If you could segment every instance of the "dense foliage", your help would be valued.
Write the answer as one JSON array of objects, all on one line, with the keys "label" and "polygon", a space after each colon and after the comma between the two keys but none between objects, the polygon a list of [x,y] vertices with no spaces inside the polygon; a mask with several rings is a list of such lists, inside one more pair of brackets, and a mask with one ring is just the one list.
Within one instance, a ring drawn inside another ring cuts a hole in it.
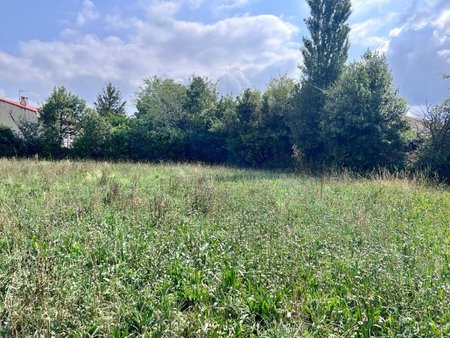
[{"label": "dense foliage", "polygon": [[292,162],[292,147],[289,130],[288,119],[295,82],[285,76],[271,80],[266,91],[262,94],[258,91],[247,90],[237,99],[235,111],[227,126],[228,134],[228,146],[231,162],[256,167],[270,166],[279,167],[285,167]]},{"label": "dense foliage", "polygon": [[402,134],[407,128],[405,117],[407,109],[406,102],[398,97],[397,90],[393,89],[392,80],[385,58],[377,53],[368,52],[363,56],[361,61],[355,62],[346,68],[343,74],[329,90],[321,127],[323,139],[326,143],[330,162],[335,165],[362,171],[371,170],[380,167],[389,168],[402,167],[404,160],[404,140]]},{"label": "dense foliage", "polygon": [[21,144],[20,143],[17,137],[12,131],[11,129],[5,126],[1,125],[0,126],[0,157],[9,157],[17,155],[18,151],[17,147]]},{"label": "dense foliage", "polygon": [[419,150],[419,159],[418,168],[424,170],[428,170],[431,174],[435,174],[439,177],[437,178],[445,180],[450,184],[450,98],[439,105],[427,107],[424,123],[425,130],[422,135],[422,146]]},{"label": "dense foliage", "polygon": [[291,126],[293,140],[307,162],[316,166],[320,166],[326,151],[324,140],[321,136],[320,127],[323,117],[326,100],[326,90],[340,77],[347,59],[349,44],[348,36],[350,31],[348,21],[351,11],[351,0],[306,0],[311,10],[311,16],[304,21],[310,33],[310,38],[304,37],[303,42],[304,46],[302,50],[303,58],[303,64],[301,68],[303,75],[300,85],[295,92],[294,107]]},{"label": "dense foliage", "polygon": [[66,150],[76,136],[77,137],[81,128],[81,124],[86,106],[86,102],[70,92],[64,87],[60,86],[55,88],[39,111],[39,121],[42,128],[43,148],[43,155],[53,157],[60,157],[68,152]]},{"label": "dense foliage", "polygon": [[125,108],[126,102],[122,100],[120,90],[111,84],[113,83],[108,82],[102,92],[97,96],[97,100],[94,104],[97,112],[100,116],[125,116],[126,114]]},{"label": "dense foliage", "polygon": [[[1,156],[35,156],[57,158],[70,157],[94,159],[145,161],[183,161],[230,164],[249,167],[288,168],[297,165],[318,167],[307,158],[292,136],[292,116],[298,112],[298,90],[302,85],[285,76],[272,79],[263,92],[250,89],[245,90],[237,97],[219,96],[215,84],[203,77],[193,77],[187,85],[156,77],[147,79],[136,95],[137,112],[129,117],[120,110],[100,113],[97,109],[87,108],[84,101],[62,87],[55,88],[43,106],[38,123],[24,121],[18,124],[20,130],[16,135],[4,126],[1,131]],[[311,134],[319,132],[323,149],[321,168],[345,168],[364,173],[378,168],[423,170],[444,180],[449,178],[449,101],[429,108],[423,123],[425,131],[416,136],[405,121],[406,105],[395,88],[384,56],[370,51],[364,54],[362,59],[344,67],[341,76],[325,92],[325,104],[319,125],[319,131],[311,129],[305,132],[305,140]],[[98,100],[115,101],[110,106],[125,107],[118,90],[109,83]],[[414,147],[408,147],[406,134],[414,136]],[[316,99],[313,91],[307,101]],[[108,99],[108,93],[115,93],[112,100]]]}]

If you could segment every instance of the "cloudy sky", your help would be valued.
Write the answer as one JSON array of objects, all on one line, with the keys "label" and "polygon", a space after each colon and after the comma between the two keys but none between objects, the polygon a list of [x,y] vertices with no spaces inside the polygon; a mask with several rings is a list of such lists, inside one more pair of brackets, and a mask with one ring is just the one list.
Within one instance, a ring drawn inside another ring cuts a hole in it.
[{"label": "cloudy sky", "polygon": [[[308,34],[302,22],[309,12],[304,0],[106,0],[0,0],[0,72],[0,97],[17,98],[22,88],[35,104],[41,104],[55,85],[64,85],[91,103],[104,83],[109,80],[120,87],[126,99],[132,103],[134,93],[144,78],[154,75],[174,78],[185,83],[194,74],[205,75],[218,82],[221,92],[236,94],[244,87],[263,88],[271,77],[284,73],[299,78],[297,67],[300,62],[301,36]],[[448,83],[442,80],[442,73],[450,73],[450,0],[353,0],[353,6],[350,60],[355,60],[368,48],[381,50],[386,53],[396,85],[411,106],[436,103],[449,96]],[[130,103],[129,110],[134,111]]]}]

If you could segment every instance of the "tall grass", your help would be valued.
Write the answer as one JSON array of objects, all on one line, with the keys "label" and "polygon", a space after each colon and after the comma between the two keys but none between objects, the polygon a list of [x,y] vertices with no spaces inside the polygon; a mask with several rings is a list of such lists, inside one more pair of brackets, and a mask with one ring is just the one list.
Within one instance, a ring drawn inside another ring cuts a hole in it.
[{"label": "tall grass", "polygon": [[251,336],[282,337],[373,337],[442,337],[450,335],[450,193],[447,188],[404,177],[394,177],[381,174],[371,178],[356,179],[350,175],[328,176],[323,179],[293,174],[243,170],[195,165],[157,165],[78,162],[47,162],[0,160],[0,336],[141,337],[247,337]]}]

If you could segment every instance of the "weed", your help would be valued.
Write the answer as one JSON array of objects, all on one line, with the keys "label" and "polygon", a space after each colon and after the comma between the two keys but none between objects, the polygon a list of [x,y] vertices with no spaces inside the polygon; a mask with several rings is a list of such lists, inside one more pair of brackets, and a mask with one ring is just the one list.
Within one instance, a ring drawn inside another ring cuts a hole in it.
[{"label": "weed", "polygon": [[147,337],[297,337],[442,337],[450,335],[450,191],[418,177],[380,172],[357,178],[351,173],[332,173],[319,178],[279,172],[254,171],[196,165],[116,164],[66,161],[60,162],[0,160],[0,336]]}]

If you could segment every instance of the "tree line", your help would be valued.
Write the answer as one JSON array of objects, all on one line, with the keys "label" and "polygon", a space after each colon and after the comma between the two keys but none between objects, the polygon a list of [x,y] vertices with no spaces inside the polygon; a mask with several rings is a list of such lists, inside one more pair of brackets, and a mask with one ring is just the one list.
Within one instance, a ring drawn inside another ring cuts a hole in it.
[{"label": "tree line", "polygon": [[286,76],[274,77],[264,90],[246,89],[236,97],[219,95],[216,84],[205,77],[193,76],[187,85],[168,79],[155,76],[147,79],[135,95],[136,112],[131,116],[127,116],[120,90],[109,82],[98,96],[93,108],[88,108],[86,102],[63,87],[56,87],[39,110],[38,123],[19,122],[20,135],[14,135],[10,130],[0,129],[0,155],[40,156],[47,158],[72,158],[144,161],[188,161],[258,167],[285,168],[299,165],[317,172],[331,168],[345,168],[360,172],[367,172],[378,168],[426,170],[450,181],[450,134],[449,99],[439,105],[427,107],[424,122],[425,133],[415,133],[406,120],[407,106],[396,89],[385,57],[378,52],[368,51],[358,60],[348,64],[350,0],[306,0],[312,13],[305,21],[310,34],[303,38],[301,79],[296,81]]}]

